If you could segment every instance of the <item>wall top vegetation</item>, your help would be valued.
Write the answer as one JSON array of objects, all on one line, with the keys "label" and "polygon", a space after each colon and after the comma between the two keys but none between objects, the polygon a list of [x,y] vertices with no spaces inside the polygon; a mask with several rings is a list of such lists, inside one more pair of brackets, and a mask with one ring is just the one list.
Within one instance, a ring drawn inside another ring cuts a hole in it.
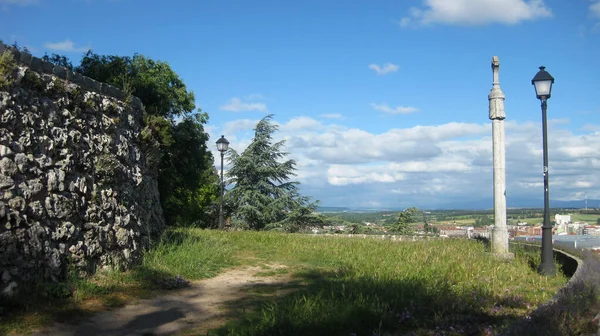
[{"label": "wall top vegetation", "polygon": [[[82,75],[67,68],[53,64],[16,48],[0,43],[0,55],[8,50],[12,53],[17,62],[28,67],[35,72],[52,75],[77,85],[83,89],[96,92],[97,93],[115,98],[122,101],[127,95],[123,91],[116,87],[105,83],[100,82],[88,77]],[[141,108],[142,103],[139,98],[132,96],[131,101],[132,107]]]}]

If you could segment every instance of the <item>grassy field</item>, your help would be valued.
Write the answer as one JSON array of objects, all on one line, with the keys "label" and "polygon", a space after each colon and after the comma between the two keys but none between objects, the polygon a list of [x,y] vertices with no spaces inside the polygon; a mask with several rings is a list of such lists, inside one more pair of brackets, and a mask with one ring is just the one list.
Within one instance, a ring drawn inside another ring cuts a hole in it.
[{"label": "grassy field", "polygon": [[[0,321],[0,334],[35,327],[59,320],[100,310],[107,306],[117,307],[137,298],[157,294],[178,274],[189,280],[211,277],[223,269],[238,265],[260,265],[264,263],[277,263],[288,266],[286,271],[302,285],[290,294],[272,299],[258,301],[255,309],[246,312],[224,327],[210,333],[217,335],[368,335],[417,330],[420,334],[427,335],[441,329],[458,334],[476,331],[481,327],[499,330],[530,313],[540,303],[549,300],[568,280],[561,274],[554,278],[540,277],[531,266],[539,264],[539,257],[518,250],[516,260],[505,262],[495,259],[480,242],[463,240],[443,240],[403,243],[365,239],[346,239],[259,232],[224,232],[192,229],[172,231],[146,255],[143,265],[133,271],[101,273],[89,280],[73,279],[65,285],[36,292],[37,300],[33,295],[27,308]],[[39,304],[40,292],[47,297],[56,296],[63,299],[46,300],[44,305]]]},{"label": "grassy field", "polygon": [[571,214],[571,219],[573,222],[577,222],[582,221],[586,222],[589,224],[596,224],[598,219],[599,217],[600,219],[600,215],[594,214],[573,214],[572,216]]},{"label": "grassy field", "polygon": [[521,222],[525,222],[529,224],[527,225],[535,225],[542,224],[543,222],[543,218],[541,217],[530,217],[532,218],[513,219],[509,219],[509,224],[512,225],[516,225],[516,223]]}]

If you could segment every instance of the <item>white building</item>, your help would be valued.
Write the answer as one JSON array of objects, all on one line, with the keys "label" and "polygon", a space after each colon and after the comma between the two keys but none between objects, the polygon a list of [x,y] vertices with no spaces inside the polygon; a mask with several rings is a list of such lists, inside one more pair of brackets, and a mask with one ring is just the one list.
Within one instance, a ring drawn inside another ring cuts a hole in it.
[{"label": "white building", "polygon": [[570,223],[571,223],[571,215],[562,215],[556,214],[555,217],[555,221],[557,225],[566,225]]}]

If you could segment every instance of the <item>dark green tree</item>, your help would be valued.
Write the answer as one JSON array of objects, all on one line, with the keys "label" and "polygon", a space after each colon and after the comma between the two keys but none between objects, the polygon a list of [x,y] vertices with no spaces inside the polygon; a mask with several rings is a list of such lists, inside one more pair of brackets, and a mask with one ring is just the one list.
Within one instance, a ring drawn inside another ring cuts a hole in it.
[{"label": "dark green tree", "polygon": [[419,212],[418,208],[414,207],[409,207],[403,211],[398,214],[398,217],[394,231],[402,235],[409,235],[413,233],[413,230],[410,224],[416,222],[415,218]]},{"label": "dark green tree", "polygon": [[159,167],[158,183],[162,206],[167,223],[182,225],[191,225],[203,227],[208,227],[212,226],[215,214],[210,209],[212,204],[217,200],[219,181],[218,176],[214,167],[212,154],[207,147],[208,135],[204,130],[203,125],[206,114],[197,114],[193,116],[187,116],[172,127],[172,143],[165,151]]},{"label": "dark green tree", "polygon": [[493,224],[494,223],[494,219],[489,216],[486,215],[478,217],[475,221],[474,226],[478,228],[488,226]]},{"label": "dark green tree", "polygon": [[193,91],[188,91],[184,83],[166,62],[153,60],[137,53],[132,57],[99,55],[90,50],[84,54],[79,66],[75,67],[75,71],[92,78],[115,86],[140,98],[144,105],[147,113],[154,116],[158,116],[170,119],[183,116],[193,112],[195,108],[194,95]]},{"label": "dark green tree", "polygon": [[68,69],[73,70],[73,65],[71,61],[65,56],[54,53],[52,55],[48,55],[47,53],[41,58],[45,61],[48,62],[64,67]]},{"label": "dark green tree", "polygon": [[252,230],[271,229],[284,230],[290,232],[294,232],[311,225],[320,225],[320,217],[313,214],[317,207],[317,202],[310,203],[310,198],[300,194],[298,186],[300,182],[290,181],[290,176],[295,176],[296,163],[293,159],[284,160],[288,153],[282,151],[285,141],[273,142],[273,133],[278,130],[278,126],[271,123],[272,115],[268,115],[259,121],[254,130],[255,134],[250,145],[240,155],[233,149],[228,149],[227,158],[232,166],[227,173],[230,183],[234,184],[233,188],[227,193],[227,200],[234,206],[233,222]]}]

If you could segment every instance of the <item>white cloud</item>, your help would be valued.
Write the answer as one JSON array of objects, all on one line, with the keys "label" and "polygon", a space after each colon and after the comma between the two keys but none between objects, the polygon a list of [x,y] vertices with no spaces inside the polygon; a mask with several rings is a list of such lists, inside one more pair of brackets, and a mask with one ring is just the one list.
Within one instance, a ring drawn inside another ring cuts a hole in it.
[{"label": "white cloud", "polygon": [[596,131],[600,131],[600,126],[598,125],[596,125],[587,123],[581,127],[580,130],[587,131],[595,132]]},{"label": "white cloud", "polygon": [[240,119],[225,123],[223,129],[223,133],[228,134],[234,134],[238,133],[242,131],[247,132],[252,131],[255,127],[259,120],[247,119]]},{"label": "white cloud", "polygon": [[414,113],[420,111],[417,108],[409,106],[398,106],[394,108],[393,108],[386,104],[380,104],[372,103],[371,106],[374,109],[385,113],[392,114],[407,114]]},{"label": "white cloud", "polygon": [[88,47],[80,47],[82,46],[77,47],[74,42],[70,41],[72,40],[67,39],[67,40],[60,42],[49,42],[44,45],[47,48],[54,51],[67,52],[85,52],[92,48]]},{"label": "white cloud", "polygon": [[[491,123],[451,123],[391,129],[385,132],[377,133],[320,122],[304,116],[281,122],[279,131],[274,134],[274,141],[286,140],[284,149],[297,163],[297,175],[294,179],[300,181],[303,194],[322,200],[322,205],[364,206],[370,202],[377,202],[386,207],[400,207],[407,206],[434,207],[456,202],[488,200],[491,208],[493,191],[493,173]],[[570,125],[561,120],[550,119],[549,124],[549,162],[551,199],[578,199],[582,192],[587,193],[589,199],[600,199],[600,152],[596,150],[600,139],[600,132],[593,131],[575,134],[567,129]],[[543,199],[541,124],[537,122],[518,123],[514,121],[506,121],[506,134],[507,196],[509,203],[516,198]],[[241,152],[249,145],[257,120],[243,119],[227,123],[222,130],[212,129],[211,139],[215,140],[224,133],[234,149]]]},{"label": "white cloud", "polygon": [[600,1],[598,1],[590,5],[589,9],[591,14],[595,17],[600,19]]},{"label": "white cloud", "polygon": [[296,117],[292,119],[287,123],[280,126],[280,130],[283,132],[287,131],[292,132],[307,129],[315,130],[321,128],[322,126],[320,122],[316,120],[309,117],[302,116],[300,117]]},{"label": "white cloud", "polygon": [[267,108],[266,104],[259,102],[243,102],[240,98],[234,97],[229,100],[229,102],[219,108],[225,111],[240,112],[247,111],[251,111],[268,112],[268,108]]},{"label": "white cloud", "polygon": [[345,117],[341,114],[337,114],[333,113],[334,114],[323,114],[319,116],[319,117],[327,119],[336,119],[343,120],[344,118]]},{"label": "white cloud", "polygon": [[399,66],[392,63],[386,63],[382,65],[372,64],[368,65],[368,68],[374,70],[377,74],[382,75],[384,75],[398,71],[399,67]]},{"label": "white cloud", "polygon": [[399,20],[402,27],[429,25],[436,23],[462,25],[482,25],[492,23],[509,24],[516,24],[523,21],[551,17],[553,12],[546,5],[543,0],[423,0],[425,8],[418,8],[414,7],[409,10],[409,15]]}]

